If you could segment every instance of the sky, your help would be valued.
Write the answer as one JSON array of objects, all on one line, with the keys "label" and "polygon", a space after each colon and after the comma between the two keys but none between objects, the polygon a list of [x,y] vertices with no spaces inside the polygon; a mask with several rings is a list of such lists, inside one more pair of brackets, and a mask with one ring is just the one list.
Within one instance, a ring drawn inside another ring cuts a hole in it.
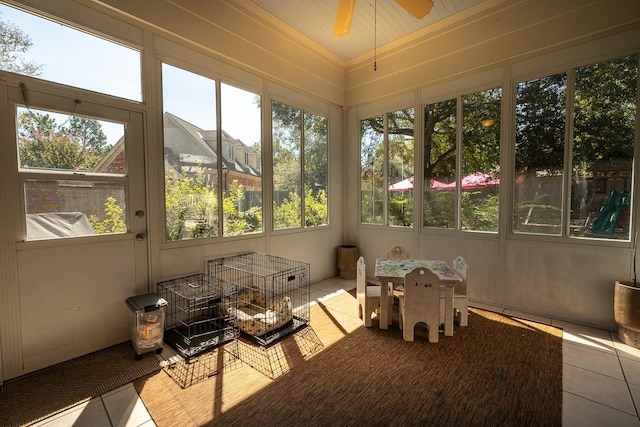
[{"label": "sky", "polygon": [[[142,101],[140,52],[105,40],[0,4],[0,19],[15,24],[30,36],[33,46],[21,56],[44,66],[39,78],[137,101]],[[164,109],[205,130],[215,130],[215,82],[210,79],[164,65],[163,85]],[[229,86],[222,85],[222,113],[223,129],[233,136],[249,145],[260,141],[260,112],[254,103],[254,94]],[[115,144],[122,134],[122,125],[101,121],[109,144]],[[61,124],[66,117],[51,114]]]}]

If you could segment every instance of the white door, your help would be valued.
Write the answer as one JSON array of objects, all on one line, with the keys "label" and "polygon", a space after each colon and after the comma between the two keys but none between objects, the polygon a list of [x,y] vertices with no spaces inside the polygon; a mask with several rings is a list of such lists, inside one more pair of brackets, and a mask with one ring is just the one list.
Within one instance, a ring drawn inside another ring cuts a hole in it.
[{"label": "white door", "polygon": [[6,101],[2,106],[9,129],[3,130],[2,161],[2,210],[0,218],[8,223],[10,241],[2,240],[4,281],[0,291],[2,366],[0,382],[69,359],[128,340],[132,323],[130,311],[125,302],[128,297],[149,291],[149,280],[143,134],[143,114],[115,101],[108,104],[98,95],[78,91],[78,98],[68,97],[67,93],[37,82],[27,87],[11,86],[3,88]]}]

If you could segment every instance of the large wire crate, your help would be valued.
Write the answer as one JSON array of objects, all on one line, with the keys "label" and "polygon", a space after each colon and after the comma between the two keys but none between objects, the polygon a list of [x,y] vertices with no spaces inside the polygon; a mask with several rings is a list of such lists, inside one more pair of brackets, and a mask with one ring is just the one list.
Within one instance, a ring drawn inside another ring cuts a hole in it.
[{"label": "large wire crate", "polygon": [[238,341],[234,340],[214,348],[203,351],[196,355],[188,358],[184,358],[177,354],[174,355],[160,363],[161,368],[182,388],[186,388],[190,386],[206,380],[220,373],[227,373],[242,367],[243,363],[238,357]]},{"label": "large wire crate", "polygon": [[229,304],[227,308],[231,320],[241,332],[261,345],[269,345],[309,324],[310,302],[310,267],[308,263],[260,253],[252,252],[208,261],[208,273],[210,280],[216,279],[231,283],[237,286],[235,301]]},{"label": "large wire crate", "polygon": [[168,302],[165,314],[165,327],[164,340],[183,357],[190,358],[206,350],[237,338],[239,329],[229,319],[229,307],[235,307],[236,285],[216,278],[209,278],[206,274],[200,273],[157,283],[158,293]]},{"label": "large wire crate", "polygon": [[273,380],[291,371],[297,363],[302,363],[303,360],[321,350],[324,346],[311,326],[306,326],[285,338],[266,346],[257,344],[254,340],[249,340],[246,336],[242,336],[237,340],[238,346],[230,348],[237,350],[236,357],[242,362],[247,364]]}]

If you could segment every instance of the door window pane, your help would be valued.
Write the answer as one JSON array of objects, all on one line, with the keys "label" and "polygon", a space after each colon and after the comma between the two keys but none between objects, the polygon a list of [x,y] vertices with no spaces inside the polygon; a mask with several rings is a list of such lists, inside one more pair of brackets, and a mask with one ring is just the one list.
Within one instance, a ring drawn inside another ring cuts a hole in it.
[{"label": "door window pane", "polygon": [[457,99],[446,100],[425,106],[424,151],[424,190],[423,223],[424,227],[456,228],[456,220],[456,113]]},{"label": "door window pane", "polygon": [[301,153],[302,131],[302,110],[273,100],[272,109],[273,174],[273,205],[274,229],[282,229],[302,227],[302,206],[301,183],[302,164]]},{"label": "door window pane", "polygon": [[[18,151],[20,168],[26,170],[56,171],[125,174],[124,124],[30,108],[17,107],[18,125]],[[117,145],[118,162],[107,162],[106,156],[114,154],[113,148]]]},{"label": "door window pane", "polygon": [[463,96],[463,134],[461,176],[461,226],[463,230],[498,232],[498,217],[500,174],[500,123],[501,89],[497,88]]},{"label": "door window pane", "polygon": [[389,153],[388,158],[389,204],[389,225],[404,226],[413,226],[413,190],[414,168],[414,108],[387,113],[388,131],[388,149]]},{"label": "door window pane", "polygon": [[384,224],[384,167],[384,123],[383,116],[378,116],[360,121],[360,145],[361,149],[360,160],[360,185],[361,223],[378,224]]},{"label": "door window pane", "polygon": [[557,235],[561,235],[563,186],[564,151],[567,75],[563,73],[517,84],[516,113],[515,178],[514,189],[514,217],[513,228],[515,232],[520,232]]},{"label": "door window pane", "polygon": [[103,93],[136,101],[142,101],[141,76],[141,56],[139,51],[43,18],[0,4],[0,26],[6,39],[11,39],[12,45],[4,49],[0,56],[0,70],[36,77],[54,82]]},{"label": "door window pane", "polygon": [[218,165],[216,123],[216,81],[204,77],[163,63],[162,72],[164,119],[164,150],[166,239],[169,241],[218,236]]},{"label": "door window pane", "polygon": [[575,74],[574,117],[573,135],[570,236],[618,239],[630,239],[630,211],[633,170],[638,68],[638,55],[577,68]]},{"label": "door window pane", "polygon": [[16,107],[20,180],[23,186],[28,240],[127,232],[127,219],[125,189],[126,172],[127,168],[124,142],[125,124],[41,110]]},{"label": "door window pane", "polygon": [[73,237],[113,233],[127,233],[125,183],[111,182],[45,179],[27,179],[24,185],[26,212],[27,240],[47,239],[63,237]]}]

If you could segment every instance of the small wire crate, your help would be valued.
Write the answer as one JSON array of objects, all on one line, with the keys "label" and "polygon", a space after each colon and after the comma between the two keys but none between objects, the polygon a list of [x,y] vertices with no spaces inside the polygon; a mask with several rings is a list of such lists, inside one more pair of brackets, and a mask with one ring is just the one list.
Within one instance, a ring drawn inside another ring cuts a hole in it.
[{"label": "small wire crate", "polygon": [[249,337],[259,344],[267,346],[309,324],[310,304],[310,265],[307,263],[270,255],[251,252],[208,261],[208,274],[211,281],[216,279],[237,285],[235,299],[226,306],[230,319],[240,332]]},{"label": "small wire crate", "polygon": [[228,307],[234,307],[238,288],[234,284],[215,278],[209,278],[204,272],[161,282],[157,284],[158,293],[168,302],[165,314],[165,327],[164,340],[183,357],[190,358],[206,350],[235,339],[238,335],[238,329],[229,319],[229,312]]}]

